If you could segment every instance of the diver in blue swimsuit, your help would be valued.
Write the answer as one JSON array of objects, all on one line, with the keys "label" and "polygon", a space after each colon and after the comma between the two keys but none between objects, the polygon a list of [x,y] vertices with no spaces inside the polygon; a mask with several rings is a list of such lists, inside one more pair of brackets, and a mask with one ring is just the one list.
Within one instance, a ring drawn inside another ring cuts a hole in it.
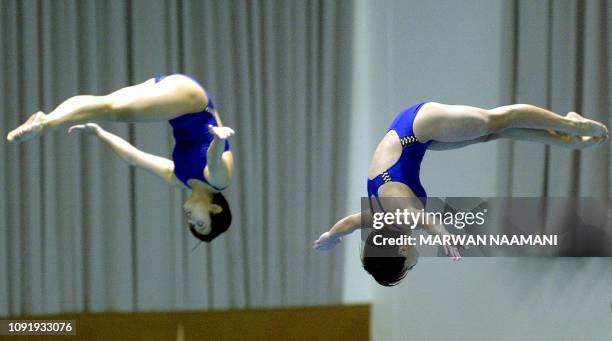
[{"label": "diver in blue swimsuit", "polygon": [[422,143],[415,135],[413,129],[413,124],[418,111],[426,103],[420,103],[406,109],[399,114],[390,126],[389,131],[394,131],[398,138],[402,149],[399,159],[390,167],[374,177],[373,179],[368,179],[367,184],[368,197],[375,199],[380,206],[378,189],[384,184],[390,182],[397,182],[402,183],[411,189],[414,194],[422,203],[425,207],[427,196],[420,180],[420,165],[427,149],[432,141]]},{"label": "diver in blue swimsuit", "polygon": [[[184,206],[187,225],[194,236],[203,241],[210,242],[229,228],[232,216],[228,203],[221,193],[230,183],[233,175],[233,158],[228,140],[235,132],[230,128],[223,126],[212,100],[201,85],[189,76],[176,74],[152,78],[140,84],[124,88],[104,96],[79,95],[69,98],[48,114],[39,111],[31,116],[25,123],[8,134],[8,141],[26,141],[49,131],[69,127],[69,131],[79,131],[96,135],[123,159],[132,165],[145,169],[160,177],[171,185],[191,190],[191,194]],[[171,160],[140,151],[123,139],[104,130],[94,122],[106,121],[137,122],[168,121],[172,128],[175,144]]]},{"label": "diver in blue swimsuit", "polygon": [[[318,250],[330,250],[340,243],[342,237],[360,228],[362,218],[366,221],[371,219],[372,212],[393,211],[383,205],[381,198],[386,197],[385,203],[394,202],[392,209],[421,210],[426,208],[427,194],[420,180],[420,165],[427,150],[446,150],[459,148],[473,144],[504,138],[541,143],[573,149],[580,149],[600,145],[608,140],[608,131],[604,124],[584,118],[573,111],[563,116],[535,106],[524,104],[509,105],[488,110],[475,107],[428,102],[414,105],[402,111],[396,118],[374,152],[367,179],[367,192],[370,204],[370,210],[349,215],[340,220],[314,242],[314,248]],[[364,242],[362,253],[362,264],[380,285],[391,286],[399,283],[416,264],[418,259],[416,248],[410,245],[390,247],[375,246],[373,242],[375,236],[393,237],[411,233],[395,225],[371,232]],[[449,235],[443,224],[435,222],[419,225],[429,233],[437,235]],[[456,260],[460,259],[458,246],[444,246],[444,251]]]}]

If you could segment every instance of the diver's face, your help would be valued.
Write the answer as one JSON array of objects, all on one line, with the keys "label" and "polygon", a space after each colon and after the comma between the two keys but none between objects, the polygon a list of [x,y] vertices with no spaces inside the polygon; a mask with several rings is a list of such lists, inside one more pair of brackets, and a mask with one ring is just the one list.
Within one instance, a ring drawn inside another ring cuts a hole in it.
[{"label": "diver's face", "polygon": [[208,205],[201,201],[190,200],[185,201],[184,210],[186,217],[187,224],[193,226],[195,230],[205,235],[209,234],[211,231],[211,222],[210,213]]},{"label": "diver's face", "polygon": [[413,246],[409,246],[405,245],[407,246],[400,246],[399,249],[399,253],[405,256],[405,265],[409,271],[417,264],[418,260],[418,252],[417,252],[415,247]]}]

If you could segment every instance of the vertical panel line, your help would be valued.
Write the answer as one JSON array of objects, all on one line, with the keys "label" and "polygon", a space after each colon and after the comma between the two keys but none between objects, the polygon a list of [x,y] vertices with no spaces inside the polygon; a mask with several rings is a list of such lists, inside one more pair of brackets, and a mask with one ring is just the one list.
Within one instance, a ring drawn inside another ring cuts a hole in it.
[{"label": "vertical panel line", "polygon": [[[20,230],[16,235],[19,237],[19,251],[21,259],[22,268],[19,272],[21,281],[21,301],[20,313],[25,314],[30,313],[27,301],[31,299],[31,292],[29,292],[28,281],[27,275],[30,270],[31,260],[28,253],[27,242],[30,228],[23,214],[26,210],[25,205],[25,200],[21,197],[18,205],[18,215]],[[23,2],[17,1],[17,31],[18,40],[16,48],[19,63],[23,63],[24,49],[25,34],[23,26],[24,22],[23,18],[24,14]],[[17,74],[18,103],[17,106],[20,112],[24,112],[25,96],[23,89],[25,89],[25,65],[21,64]],[[19,154],[19,163],[21,170],[26,167],[27,158],[26,157],[27,149],[20,145],[18,150]],[[20,176],[18,181],[20,193],[27,193],[24,189],[26,186],[26,176]]]},{"label": "vertical panel line", "polygon": [[[134,310],[138,310],[138,273],[137,262],[138,258],[137,245],[137,235],[136,194],[135,171],[133,167],[129,167],[129,182],[130,204],[130,217],[131,223],[130,230],[131,234],[132,276],[132,306]],[[135,63],[132,49],[133,43],[132,21],[133,19],[133,4],[132,0],[125,1],[126,9],[126,51],[128,64],[126,69],[128,74],[128,83],[133,85],[134,79],[134,67]],[[128,138],[130,143],[134,143],[135,135],[134,126],[131,122],[128,126]]]},{"label": "vertical panel line", "polygon": [[[517,102],[518,71],[518,70],[520,32],[519,20],[520,12],[520,7],[518,0],[514,0],[512,3],[512,30],[514,34],[512,36],[512,69],[511,76],[512,74],[511,87],[511,102]],[[512,196],[513,182],[513,164],[512,160],[514,157],[514,142],[510,141],[509,144],[508,157],[510,160],[507,171],[508,177],[506,191],[505,195]]]},{"label": "vertical panel line", "polygon": [[[44,199],[46,196],[46,176],[41,176],[40,185],[40,190],[39,205],[40,209],[39,216],[41,221],[39,246],[40,250],[39,254],[41,258],[40,267],[41,280],[42,282],[39,287],[41,291],[40,296],[42,299],[41,308],[45,311],[47,310],[45,304],[47,300],[45,296],[47,279],[45,263],[45,258],[46,250],[45,246],[46,234],[46,222],[45,218],[46,214],[46,208]],[[39,38],[38,51],[38,56],[43,56],[44,34],[43,23],[44,17],[42,5],[42,2],[38,2],[37,5],[39,16],[37,22],[37,29]],[[38,58],[39,78],[38,88],[39,94],[38,102],[42,106],[44,103],[44,93],[45,75],[44,58]],[[45,174],[45,169],[44,144],[41,143],[41,146],[39,150],[39,172],[43,175]]]},{"label": "vertical panel line", "polygon": [[[553,14],[553,4],[552,0],[548,0],[547,4],[548,8],[547,23],[547,47],[546,84],[546,106],[550,109],[552,106],[552,83],[553,43],[553,23],[554,19]],[[549,190],[550,156],[550,145],[544,145],[544,166],[543,170],[542,193],[543,197],[548,197]]]},{"label": "vertical panel line", "polygon": [[[574,109],[582,113],[583,105],[583,78],[584,44],[583,40],[585,31],[584,26],[585,22],[584,17],[585,2],[579,0],[576,4],[576,26],[575,39],[576,43],[575,54],[575,60],[576,62],[574,66],[575,84]],[[574,196],[578,196],[580,191],[579,189],[580,179],[581,154],[579,150],[574,150],[572,154],[572,173],[571,180],[570,195]]]}]

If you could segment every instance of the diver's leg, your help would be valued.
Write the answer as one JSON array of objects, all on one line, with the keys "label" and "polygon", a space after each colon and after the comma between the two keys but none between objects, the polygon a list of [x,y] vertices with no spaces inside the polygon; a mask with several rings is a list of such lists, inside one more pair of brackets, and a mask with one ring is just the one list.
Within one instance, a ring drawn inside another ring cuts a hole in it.
[{"label": "diver's leg", "polygon": [[127,122],[140,122],[169,120],[182,114],[201,111],[207,106],[208,99],[203,89],[194,81],[188,77],[181,75],[171,75],[156,83],[154,79],[150,79],[140,84],[124,88],[104,96],[82,95],[71,97],[62,103],[47,115],[41,112],[35,113],[23,124],[9,133],[7,137],[8,141],[31,139],[47,131],[65,128],[72,125],[90,122],[116,121]]},{"label": "diver's leg", "polygon": [[576,136],[593,136],[604,137],[608,134],[607,129],[602,123],[586,119],[575,113],[571,113],[565,116],[561,116],[547,110],[530,105],[519,104],[506,106],[488,110],[469,106],[447,105],[436,103],[427,103],[419,111],[414,123],[414,132],[421,141],[457,142],[477,139],[483,136],[499,133],[509,128],[520,128],[544,130],[552,130]]},{"label": "diver's leg", "polygon": [[581,149],[597,145],[606,140],[606,136],[577,136],[553,130],[528,129],[518,128],[510,128],[512,129],[507,129],[498,134],[498,138],[506,138],[514,140],[540,143],[572,149]]},{"label": "diver's leg", "polygon": [[481,143],[503,138],[521,141],[533,142],[573,149],[582,149],[598,145],[606,140],[606,137],[586,136],[575,136],[552,130],[526,129],[521,128],[510,128],[497,133],[482,136],[474,139],[455,142],[444,142],[434,141],[430,144],[429,149],[436,150],[446,150],[462,148],[472,144]]}]

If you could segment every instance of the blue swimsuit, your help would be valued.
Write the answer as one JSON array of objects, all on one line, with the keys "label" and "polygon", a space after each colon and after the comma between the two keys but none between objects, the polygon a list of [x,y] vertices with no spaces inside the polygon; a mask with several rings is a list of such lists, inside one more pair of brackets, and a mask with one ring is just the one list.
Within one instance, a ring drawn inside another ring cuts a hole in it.
[{"label": "blue swimsuit", "polygon": [[378,193],[379,188],[384,184],[388,182],[399,182],[404,184],[409,187],[425,206],[427,198],[425,190],[421,184],[419,175],[421,162],[428,147],[431,142],[421,143],[414,134],[413,129],[414,121],[417,113],[424,103],[421,103],[410,107],[401,112],[395,119],[391,125],[389,131],[393,130],[398,134],[403,149],[399,160],[387,170],[367,182],[368,197],[373,197],[377,200],[380,207],[382,208]]},{"label": "blue swimsuit", "polygon": [[[209,146],[213,140],[214,136],[209,131],[208,125],[218,126],[214,114],[215,111],[212,99],[208,96],[208,104],[206,108],[200,112],[184,114],[168,121],[172,127],[175,144],[172,154],[175,176],[189,188],[188,180],[192,179],[196,179],[204,182],[216,190],[220,191],[224,188],[218,188],[210,184],[204,177],[204,171],[207,164],[206,154]],[[166,76],[159,76],[155,78],[156,83],[160,81]],[[225,141],[225,151],[230,149],[228,141]],[[197,81],[193,80],[205,91]]]}]

